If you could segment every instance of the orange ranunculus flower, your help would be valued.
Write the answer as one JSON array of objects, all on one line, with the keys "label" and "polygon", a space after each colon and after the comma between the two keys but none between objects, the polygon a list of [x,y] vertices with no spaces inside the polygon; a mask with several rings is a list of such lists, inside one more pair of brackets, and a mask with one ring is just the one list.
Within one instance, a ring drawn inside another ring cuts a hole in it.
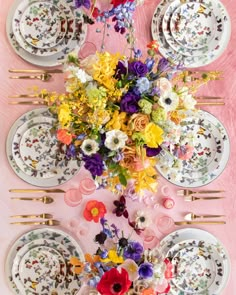
[{"label": "orange ranunculus flower", "polygon": [[96,201],[97,200],[91,200],[89,201],[88,201],[84,210],[83,214],[84,218],[88,221],[92,221],[93,220],[97,224],[100,219],[100,218],[104,217],[105,213],[107,212],[104,203]]},{"label": "orange ranunculus flower", "polygon": [[141,131],[143,131],[149,122],[149,117],[147,115],[143,114],[133,114],[130,119],[129,122],[129,128],[138,132]]},{"label": "orange ranunculus flower", "polygon": [[151,288],[147,288],[149,289],[145,289],[141,294],[142,295],[154,295],[157,293]]},{"label": "orange ranunculus flower", "polygon": [[57,132],[57,139],[61,142],[67,145],[69,145],[71,143],[74,136],[70,133],[69,133],[67,129],[59,129]]},{"label": "orange ranunculus flower", "polygon": [[132,169],[134,162],[137,156],[135,147],[124,147],[123,152],[122,150],[124,158],[120,161],[120,165],[126,168],[131,169]]}]

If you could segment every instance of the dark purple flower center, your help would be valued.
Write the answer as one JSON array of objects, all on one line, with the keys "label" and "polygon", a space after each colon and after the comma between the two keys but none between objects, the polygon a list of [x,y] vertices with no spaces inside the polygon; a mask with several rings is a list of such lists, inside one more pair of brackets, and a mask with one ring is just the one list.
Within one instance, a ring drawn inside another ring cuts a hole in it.
[{"label": "dark purple flower center", "polygon": [[145,217],[143,216],[141,216],[140,219],[141,222],[145,222]]},{"label": "dark purple flower center", "polygon": [[119,246],[123,248],[125,248],[128,244],[128,240],[127,239],[123,237],[124,238],[119,239]]},{"label": "dark purple flower center", "polygon": [[113,290],[116,292],[120,292],[122,288],[121,284],[119,283],[115,283],[113,286]]},{"label": "dark purple flower center", "polygon": [[172,100],[170,98],[166,98],[165,101],[166,104],[169,105],[171,104]]}]

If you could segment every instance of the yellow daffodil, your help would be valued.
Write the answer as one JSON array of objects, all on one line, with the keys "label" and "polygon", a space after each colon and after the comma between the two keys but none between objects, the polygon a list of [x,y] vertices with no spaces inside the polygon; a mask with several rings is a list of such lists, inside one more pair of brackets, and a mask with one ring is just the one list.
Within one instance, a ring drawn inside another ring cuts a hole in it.
[{"label": "yellow daffodil", "polygon": [[65,103],[64,103],[59,106],[58,107],[58,118],[60,123],[62,127],[68,126],[70,122],[72,117],[71,116],[71,111],[69,105]]},{"label": "yellow daffodil", "polygon": [[125,126],[126,118],[126,113],[124,112],[119,113],[119,112],[117,109],[112,115],[111,119],[106,125],[106,129],[110,130],[115,129],[122,130],[126,130],[127,128],[126,124]]},{"label": "yellow daffodil", "polygon": [[148,147],[155,148],[157,148],[163,141],[163,139],[162,135],[164,132],[160,127],[155,124],[151,122],[146,127],[144,131],[145,141]]},{"label": "yellow daffodil", "polygon": [[118,256],[116,250],[109,250],[108,255],[108,257],[104,259],[101,259],[101,261],[106,263],[111,262],[115,263],[116,264],[120,264],[124,262],[124,258],[122,256]]}]

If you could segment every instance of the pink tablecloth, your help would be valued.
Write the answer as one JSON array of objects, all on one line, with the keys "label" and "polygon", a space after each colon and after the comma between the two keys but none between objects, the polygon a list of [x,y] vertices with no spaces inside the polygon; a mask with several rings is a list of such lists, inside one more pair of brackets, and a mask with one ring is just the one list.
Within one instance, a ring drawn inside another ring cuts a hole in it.
[{"label": "pink tablecloth", "polygon": [[[81,216],[86,200],[78,207],[72,208],[65,205],[61,195],[55,196],[56,202],[49,206],[24,202],[14,202],[10,200],[11,194],[7,191],[11,188],[27,188],[31,187],[15,175],[8,163],[5,151],[5,141],[9,130],[14,121],[22,114],[33,108],[26,106],[8,106],[8,95],[25,92],[29,86],[36,85],[42,88],[46,86],[41,82],[15,81],[8,79],[8,68],[34,68],[16,55],[8,43],[5,31],[5,22],[9,7],[13,1],[1,1],[0,20],[0,32],[1,36],[0,49],[0,75],[1,79],[0,88],[1,97],[0,104],[0,120],[1,132],[0,161],[1,165],[0,178],[1,189],[0,208],[0,218],[1,222],[0,233],[0,247],[1,251],[0,260],[0,280],[1,294],[7,295],[11,293],[7,287],[4,274],[4,260],[11,243],[23,232],[32,228],[9,225],[11,215],[16,214],[39,213],[46,212],[54,214],[55,218],[61,220],[63,224],[71,218],[75,217],[81,222],[81,227],[86,228],[88,235],[79,234],[80,242],[82,249],[88,251],[94,250],[93,239],[93,234],[99,230],[94,224],[86,222]],[[223,0],[225,5],[231,17],[232,23],[232,36],[228,48],[220,58],[205,69],[212,70],[222,70],[225,78],[216,82],[212,82],[202,90],[203,95],[220,96],[225,97],[226,106],[212,106],[203,108],[218,118],[225,125],[231,140],[231,152],[229,162],[226,168],[219,178],[206,187],[213,189],[224,189],[226,198],[220,201],[187,203],[175,195],[176,187],[171,186],[171,196],[175,199],[176,205],[170,212],[160,206],[157,210],[146,209],[151,213],[154,224],[157,217],[163,214],[171,215],[176,220],[181,220],[186,212],[221,214],[226,215],[227,225],[205,226],[197,227],[203,229],[215,235],[224,244],[228,251],[231,259],[232,269],[230,280],[222,295],[231,295],[236,294],[236,281],[234,277],[236,270],[236,236],[235,232],[236,222],[235,196],[236,188],[236,164],[235,134],[236,124],[235,118],[236,106],[235,102],[236,86],[236,55],[234,51],[236,47],[236,6],[234,0]],[[136,33],[139,47],[145,50],[145,44],[151,40],[150,28],[152,14],[159,0],[149,0],[148,3],[138,9],[135,18]],[[112,202],[115,197],[107,191],[99,191],[85,199],[97,199],[104,201],[107,205],[108,210],[112,208]],[[112,35],[106,39],[107,50],[116,51],[122,48],[122,37]],[[53,81],[47,84],[47,88],[58,91],[63,90],[63,78],[59,75],[54,75]],[[87,173],[82,169],[80,173],[70,181],[61,187],[64,189],[78,187],[78,180]],[[90,28],[86,40],[94,42],[99,46],[102,36],[96,33],[94,28]],[[137,203],[133,203],[130,210],[131,216],[137,207],[145,207]],[[126,220],[118,219],[119,225],[126,225]],[[157,231],[158,238],[165,236]],[[112,214],[108,213],[107,217],[112,219]],[[156,199],[161,200],[160,192]],[[160,179],[161,184],[166,182]]]}]

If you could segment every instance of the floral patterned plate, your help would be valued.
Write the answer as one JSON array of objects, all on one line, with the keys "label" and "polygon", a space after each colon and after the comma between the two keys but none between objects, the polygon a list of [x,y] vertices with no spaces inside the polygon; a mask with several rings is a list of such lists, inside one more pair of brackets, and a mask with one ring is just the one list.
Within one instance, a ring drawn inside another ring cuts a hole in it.
[{"label": "floral patterned plate", "polygon": [[41,108],[31,111],[30,111],[18,118],[11,128],[7,137],[6,146],[7,157],[12,168],[17,175],[22,179],[31,184],[43,187],[49,187],[61,184],[72,178],[79,170],[79,163],[75,160],[68,161],[64,153],[59,153],[56,145],[57,141],[55,137],[49,132],[52,127],[53,118],[51,113],[45,108]]},{"label": "floral patterned plate", "polygon": [[[6,22],[6,30],[8,39],[15,52],[21,57],[25,60],[32,64],[46,67],[60,65],[65,58],[68,53],[72,51],[76,48],[80,48],[84,42],[86,37],[87,29],[87,25],[84,23],[82,10],[78,9],[75,10],[73,5],[70,0],[52,0],[51,3],[56,6],[61,10],[65,7],[69,6],[69,10],[62,10],[66,14],[67,20],[68,29],[62,42],[51,48],[47,49],[48,48],[41,49],[34,47],[30,46],[26,41],[23,46],[18,42],[12,24],[15,17],[17,15],[15,27],[14,28],[18,26],[18,33],[19,31],[19,21],[21,17],[21,12],[18,8],[22,3],[26,3],[26,7],[36,1],[28,0],[14,0],[14,1],[9,11]],[[75,30],[71,31],[74,25],[75,23]],[[71,11],[73,15],[72,20],[70,15]]]},{"label": "floral patterned plate", "polygon": [[[227,284],[230,272],[230,260],[228,254],[226,250],[219,240],[211,234],[206,231],[194,228],[187,228],[178,230],[168,235],[160,242],[160,246],[165,257],[177,257],[179,251],[186,248],[190,251],[195,248],[199,248],[199,255],[204,255],[203,249],[210,254],[206,255],[211,257],[214,261],[215,266],[215,270],[212,269],[213,273],[215,272],[215,277],[214,281],[210,287],[209,290],[203,291],[200,290],[194,293],[189,292],[180,290],[172,281],[171,284],[171,290],[167,295],[188,295],[192,294],[211,295],[220,295]],[[180,253],[190,254],[186,250]],[[202,281],[202,285],[204,289],[204,284]],[[185,283],[184,284],[184,288],[186,288]]]},{"label": "floral patterned plate", "polygon": [[[65,266],[67,266],[69,262],[71,255],[70,251],[62,244],[54,240],[44,239],[36,239],[31,242],[27,243],[22,247],[18,251],[13,261],[12,272],[12,277],[15,284],[19,290],[23,293],[25,289],[23,281],[21,280],[19,266],[20,268],[21,261],[25,254],[29,251],[40,246],[42,247],[42,246],[56,250],[63,258],[65,262]],[[72,280],[73,276],[69,271],[65,270],[63,265],[61,265],[60,272],[59,276],[56,277],[54,283],[54,287],[56,288],[60,285],[60,289],[66,288],[66,284],[69,284]],[[47,286],[44,287],[47,288]],[[63,277],[60,276],[62,275]]]},{"label": "floral patterned plate", "polygon": [[[165,13],[167,9],[173,1],[171,0],[162,0],[158,5],[154,13],[152,20],[152,27],[151,25],[152,35],[153,39],[158,41],[159,45],[159,51],[164,57],[169,58],[176,64],[181,64],[185,67],[193,68],[203,66],[209,64],[215,60],[223,53],[227,46],[230,39],[231,31],[231,25],[229,16],[225,8],[222,3],[218,0],[197,0],[193,2],[200,3],[212,11],[217,18],[217,34],[215,42],[217,42],[217,46],[209,45],[207,52],[204,52],[200,55],[188,54],[188,56],[181,50],[175,50],[168,42],[170,42],[171,38],[166,38],[164,34],[162,24]],[[192,1],[187,0],[184,2],[191,5]],[[179,0],[179,5],[181,5],[183,1]],[[167,29],[169,30],[170,24]],[[220,40],[218,41],[218,37]]]},{"label": "floral patterned plate", "polygon": [[[188,48],[182,45],[175,40],[173,36],[172,31],[176,30],[178,24],[177,22],[178,16],[175,15],[182,5],[181,0],[174,0],[166,9],[163,19],[162,24],[162,28],[165,38],[167,42],[173,49],[182,54],[188,56],[200,56],[215,51],[220,50],[221,46],[221,40],[223,36],[224,28],[224,22],[218,26],[211,34],[212,38],[210,42],[204,46],[200,48],[193,48],[195,49]],[[219,7],[215,6],[213,11],[213,6],[211,11],[212,17],[215,16],[215,22],[220,20],[221,16],[221,11]],[[197,2],[196,0],[196,4],[203,5]],[[176,21],[173,20],[176,19]]]},{"label": "floral patterned plate", "polygon": [[[20,31],[24,39],[31,45],[38,48],[49,48],[54,46],[60,42],[64,38],[67,28],[67,24],[66,17],[65,13],[56,6],[50,3],[46,2],[33,2],[24,11],[20,20]],[[62,30],[62,24],[66,27]]]},{"label": "floral patterned plate", "polygon": [[74,35],[75,29],[74,15],[70,7],[62,0],[57,1],[55,0],[53,1],[53,5],[59,9],[65,15],[66,19],[61,21],[61,26],[60,31],[65,33],[63,37],[56,45],[48,48],[45,45],[44,48],[38,48],[33,44],[28,43],[26,39],[22,36],[21,30],[22,12],[24,12],[28,7],[34,3],[39,3],[35,0],[30,2],[29,0],[23,0],[17,7],[14,13],[12,20],[12,28],[16,39],[19,44],[23,49],[32,54],[39,56],[49,56],[61,51],[71,42]]},{"label": "floral patterned plate", "polygon": [[228,135],[223,125],[211,114],[203,111],[199,111],[194,115],[195,120],[189,111],[189,120],[188,118],[184,120],[185,123],[181,130],[184,136],[184,140],[187,141],[193,140],[194,150],[192,157],[187,160],[179,161],[180,165],[176,165],[176,157],[169,157],[169,153],[163,152],[158,156],[158,162],[156,167],[162,176],[175,185],[187,187],[197,187],[205,185],[211,182],[221,174],[227,163],[230,152],[230,147]]},{"label": "floral patterned plate", "polygon": [[[7,278],[8,284],[10,288],[14,294],[29,295],[41,294],[42,295],[48,295],[56,291],[58,295],[69,295],[76,294],[79,290],[81,286],[81,281],[77,275],[73,275],[69,270],[69,265],[68,267],[64,282],[58,285],[54,282],[49,284],[42,283],[44,291],[40,293],[36,293],[35,289],[37,285],[33,281],[30,289],[24,288],[23,290],[19,290],[17,285],[15,283],[15,277],[17,277],[19,277],[19,272],[14,274],[16,275],[12,278],[12,271],[15,259],[22,247],[27,247],[30,251],[34,249],[38,243],[38,240],[42,241],[42,239],[45,240],[45,247],[55,247],[55,251],[59,252],[65,260],[64,251],[61,247],[66,248],[70,255],[78,258],[83,261],[84,259],[82,251],[80,247],[76,241],[69,235],[59,229],[44,228],[40,229],[33,230],[24,234],[15,241],[11,247],[6,258],[5,265],[5,271]],[[34,246],[33,242],[37,242]],[[17,258],[19,262],[22,261]]]}]

